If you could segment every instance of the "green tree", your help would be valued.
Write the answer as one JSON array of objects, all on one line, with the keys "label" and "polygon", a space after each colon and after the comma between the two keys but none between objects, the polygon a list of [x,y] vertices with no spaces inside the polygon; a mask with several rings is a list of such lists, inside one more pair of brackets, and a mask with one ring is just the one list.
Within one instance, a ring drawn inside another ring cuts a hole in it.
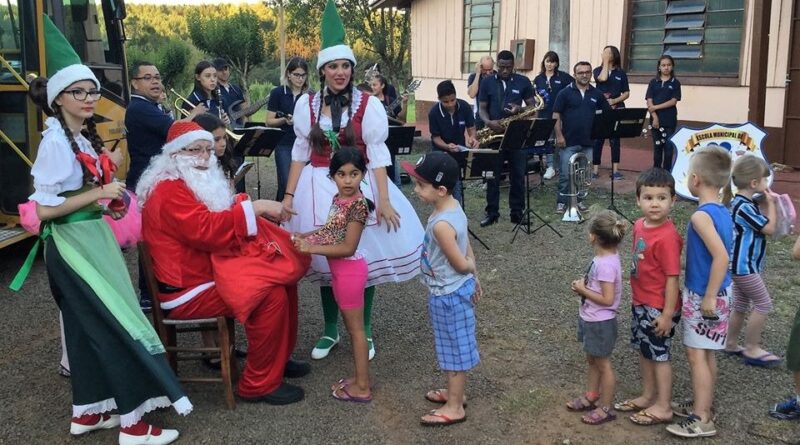
[{"label": "green tree", "polygon": [[166,88],[174,88],[181,91],[187,86],[190,80],[191,50],[188,44],[177,38],[161,38],[158,46],[152,47],[145,45],[129,45],[128,52],[128,60],[129,64],[144,61],[154,63],[159,70]]},{"label": "green tree", "polygon": [[214,57],[219,56],[224,57],[230,62],[231,66],[239,75],[241,85],[246,91],[251,70],[266,59],[267,51],[274,52],[274,42],[267,39],[267,32],[274,28],[274,24],[270,21],[261,21],[257,15],[249,10],[241,10],[232,15],[224,17],[214,17],[204,16],[197,10],[191,10],[187,17],[188,30],[192,42],[197,48]]},{"label": "green tree", "polygon": [[[337,0],[336,3],[354,50],[359,49],[358,45],[354,45],[354,41],[363,44],[364,50],[377,56],[381,65],[381,72],[394,83],[404,83],[410,71],[409,53],[410,43],[410,19],[407,11],[383,8],[375,10],[368,5],[372,1],[360,0]],[[296,37],[310,44],[318,42],[320,18],[327,0],[286,0],[285,7],[290,16],[289,27]]]}]

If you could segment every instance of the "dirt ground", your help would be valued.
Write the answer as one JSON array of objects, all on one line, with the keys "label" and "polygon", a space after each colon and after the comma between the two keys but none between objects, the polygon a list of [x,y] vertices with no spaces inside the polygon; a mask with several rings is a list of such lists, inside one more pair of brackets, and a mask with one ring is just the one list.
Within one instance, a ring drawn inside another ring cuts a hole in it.
[{"label": "dirt ground", "polygon": [[[239,403],[235,411],[226,410],[219,386],[191,384],[185,387],[196,409],[186,418],[165,410],[147,416],[153,423],[181,430],[180,444],[265,443],[454,443],[608,444],[683,443],[659,427],[637,427],[624,418],[595,428],[581,424],[579,415],[567,412],[563,403],[582,392],[585,372],[584,357],[575,337],[578,300],[569,290],[569,282],[582,274],[591,256],[583,225],[561,222],[553,213],[556,183],[552,181],[531,193],[533,210],[554,224],[562,238],[546,227],[532,234],[520,233],[513,244],[507,209],[507,189],[501,189],[501,223],[483,229],[479,227],[485,195],[478,182],[467,186],[467,211],[473,231],[491,248],[486,250],[473,240],[486,297],[478,305],[478,339],[482,362],[468,377],[468,422],[447,428],[420,427],[418,417],[436,406],[422,399],[426,390],[444,385],[444,377],[437,369],[424,287],[416,281],[378,287],[373,319],[377,356],[371,363],[375,400],[366,406],[342,403],[330,398],[329,385],[347,374],[351,366],[349,342],[345,339],[325,360],[312,362],[313,374],[293,382],[306,388],[306,400],[286,407]],[[71,399],[69,381],[56,375],[60,351],[57,311],[49,292],[44,263],[39,259],[23,291],[15,294],[6,288],[31,246],[29,242],[0,251],[0,299],[5,315],[0,342],[0,420],[0,444],[43,444],[76,443],[68,435]],[[770,405],[784,398],[791,390],[791,375],[783,368],[769,370],[747,367],[728,357],[719,356],[720,379],[715,400],[719,436],[702,441],[709,444],[769,444],[800,443],[800,423],[775,421],[766,415]],[[788,260],[792,241],[787,239],[769,243],[767,281],[777,306],[765,330],[765,348],[783,356],[791,320],[800,301],[797,294],[800,266]],[[639,386],[636,354],[628,346],[630,292],[627,285],[620,310],[620,335],[613,358],[618,383],[617,400],[636,396]],[[322,327],[318,291],[304,282],[301,286],[300,328],[296,358],[307,359]],[[691,396],[689,373],[678,335],[674,363],[676,400]],[[262,197],[271,197],[274,186],[274,168],[271,158],[260,162]],[[94,433],[80,440],[81,444],[116,443],[116,430]],[[631,218],[638,216],[631,193],[617,197],[617,205]],[[694,204],[680,202],[673,216],[682,231]],[[588,202],[605,208],[610,200],[607,190],[600,188],[592,190]],[[195,364],[181,364],[181,374],[212,374]],[[136,280],[136,252],[125,252],[131,275]],[[431,210],[410,197],[423,221]],[[630,259],[628,237],[622,249],[624,271]],[[248,191],[255,196],[256,172],[248,174]],[[244,348],[244,336],[239,326],[237,340]],[[402,188],[408,197],[413,194],[410,184]]]}]

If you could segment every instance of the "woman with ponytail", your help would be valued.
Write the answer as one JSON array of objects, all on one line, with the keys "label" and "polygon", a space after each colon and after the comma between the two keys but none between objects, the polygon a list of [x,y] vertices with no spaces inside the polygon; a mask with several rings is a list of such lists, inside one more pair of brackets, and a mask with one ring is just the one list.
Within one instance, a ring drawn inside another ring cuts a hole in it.
[{"label": "woman with ponytail", "polygon": [[[73,403],[70,434],[81,435],[96,430],[120,427],[119,444],[169,444],[178,437],[178,431],[161,429],[142,422],[142,415],[154,409],[171,405],[181,414],[188,414],[193,408],[165,359],[164,349],[157,335],[141,310],[119,247],[108,225],[101,218],[105,211],[117,219],[126,213],[125,184],[114,181],[113,175],[122,158],[121,153],[106,149],[97,133],[93,116],[100,94],[100,84],[90,69],[81,63],[63,67],[48,79],[41,77],[32,81],[29,95],[48,116],[32,173],[35,192],[29,199],[36,202],[36,211],[42,222],[40,240],[44,245],[47,270],[53,295],[62,313],[66,346],[70,360]],[[25,267],[11,285],[18,289],[29,269]],[[98,205],[99,199],[112,199],[107,209]]]},{"label": "woman with ponytail", "polygon": [[[356,146],[365,158],[367,171],[360,186],[364,196],[376,204],[376,212],[368,217],[358,247],[369,267],[364,296],[364,326],[371,360],[375,353],[372,335],[371,314],[375,285],[387,282],[401,282],[416,276],[419,271],[419,259],[424,232],[415,211],[403,194],[387,177],[386,167],[391,164],[389,151],[385,143],[388,133],[387,117],[381,102],[353,87],[353,74],[356,61],[353,52],[344,42],[344,30],[333,2],[329,0],[322,18],[322,47],[316,63],[322,89],[318,94],[301,96],[297,102],[293,115],[296,138],[292,153],[292,161],[284,199],[288,230],[292,232],[307,233],[324,226],[333,197],[338,192],[335,184],[328,178],[331,155],[344,146]],[[312,352],[312,358],[323,359],[339,341],[338,326],[338,308],[331,286],[331,272],[325,257],[312,254],[312,263],[307,278],[320,285],[325,326],[323,334]]]}]

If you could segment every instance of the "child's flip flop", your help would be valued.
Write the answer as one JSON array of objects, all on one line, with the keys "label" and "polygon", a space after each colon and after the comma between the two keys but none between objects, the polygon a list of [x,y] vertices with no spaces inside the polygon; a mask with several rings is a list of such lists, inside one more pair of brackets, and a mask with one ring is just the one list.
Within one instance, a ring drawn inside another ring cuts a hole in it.
[{"label": "child's flip flop", "polygon": [[758,357],[748,357],[742,354],[742,362],[747,365],[766,368],[772,368],[777,366],[781,364],[782,360],[778,357],[771,353],[768,352]]},{"label": "child's flip flop", "polygon": [[640,406],[636,404],[631,400],[625,400],[614,404],[614,410],[621,412],[627,412],[642,411],[647,407]]},{"label": "child's flip flop", "polygon": [[644,426],[650,426],[660,424],[664,424],[671,423],[673,419],[663,419],[656,416],[645,410],[643,410],[630,416],[629,419],[633,424]]},{"label": "child's flip flop", "polygon": [[355,396],[351,395],[348,391],[350,384],[348,383],[341,383],[343,384],[331,392],[332,397],[337,400],[342,401],[360,403],[368,403],[372,401],[372,395],[371,391],[368,396]]},{"label": "child's flip flop", "polygon": [[421,418],[420,421],[421,425],[426,426],[447,426],[459,423],[466,422],[467,416],[457,419],[453,419],[445,415],[438,413],[434,410],[433,410],[426,415],[443,420],[441,421],[431,421],[425,420]]},{"label": "child's flip flop", "polygon": [[[448,399],[446,395],[447,391],[446,389],[437,389],[428,391],[425,395],[425,399],[431,402],[444,404],[447,403]],[[467,406],[466,397],[465,395],[463,405],[465,407]]]}]

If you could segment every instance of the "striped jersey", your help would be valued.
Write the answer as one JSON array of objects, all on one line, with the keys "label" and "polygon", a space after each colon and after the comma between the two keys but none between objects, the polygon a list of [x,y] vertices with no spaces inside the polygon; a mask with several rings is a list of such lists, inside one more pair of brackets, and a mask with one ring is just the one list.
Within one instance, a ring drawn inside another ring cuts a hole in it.
[{"label": "striped jersey", "polygon": [[761,213],[757,203],[744,196],[737,194],[731,203],[731,210],[734,227],[734,245],[731,266],[731,270],[734,275],[745,275],[763,272],[764,268],[766,241],[765,237],[761,230],[769,223],[769,219]]}]

